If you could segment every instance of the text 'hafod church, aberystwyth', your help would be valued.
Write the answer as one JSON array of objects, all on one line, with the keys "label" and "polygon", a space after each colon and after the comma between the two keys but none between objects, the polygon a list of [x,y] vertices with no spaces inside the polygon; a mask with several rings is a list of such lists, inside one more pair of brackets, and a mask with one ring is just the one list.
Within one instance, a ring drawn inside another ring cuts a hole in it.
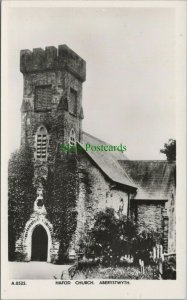
[{"label": "text 'hafod church, aberystwyth'", "polygon": [[[92,145],[107,144],[82,130],[83,111],[82,102],[82,86],[86,78],[86,62],[69,48],[65,45],[59,45],[58,50],[54,47],[39,48],[31,50],[22,50],[20,58],[20,69],[23,74],[24,82],[23,102],[21,108],[21,148],[12,155],[9,164],[9,260],[22,261],[38,260],[56,263],[65,255],[78,256],[80,249],[80,240],[93,226],[96,213],[108,207],[114,208],[117,216],[124,215],[135,220],[140,231],[147,228],[160,232],[163,238],[164,252],[175,252],[175,193],[176,187],[175,162],[161,161],[134,161],[130,160],[120,151],[109,152],[85,151],[86,142]],[[60,148],[61,144],[79,145],[82,149],[81,153],[62,152]]]}]

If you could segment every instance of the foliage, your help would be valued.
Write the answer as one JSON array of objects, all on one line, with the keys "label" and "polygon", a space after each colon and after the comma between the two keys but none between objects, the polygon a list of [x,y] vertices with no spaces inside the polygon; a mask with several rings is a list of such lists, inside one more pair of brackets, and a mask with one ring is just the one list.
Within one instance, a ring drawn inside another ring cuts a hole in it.
[{"label": "foliage", "polygon": [[98,267],[100,264],[100,260],[94,260],[90,259],[92,260],[79,260],[78,265],[78,270],[80,271],[84,270],[83,271],[86,269],[90,269],[96,267]]},{"label": "foliage", "polygon": [[68,257],[68,248],[69,246],[76,228],[76,219],[77,215],[76,208],[77,179],[76,159],[74,154],[68,154],[70,158],[66,159],[64,156],[63,161],[61,158],[57,157],[54,168],[54,171],[49,171],[48,178],[46,185],[46,205],[49,219],[54,225],[54,231],[56,238],[60,240],[59,259],[59,263],[67,261]]},{"label": "foliage", "polygon": [[144,230],[139,233],[137,231],[137,235],[135,238],[133,242],[132,250],[132,254],[135,259],[135,263],[138,263],[139,259],[143,260],[146,266],[152,262],[151,259],[151,253],[153,249],[154,246],[158,243],[158,244],[162,244],[162,238],[159,232],[157,232],[149,230]]},{"label": "foliage", "polygon": [[135,236],[136,228],[135,224],[131,221],[124,217],[122,218],[116,218],[115,212],[112,208],[108,208],[104,211],[100,211],[96,216],[96,220],[93,228],[89,233],[86,245],[86,253],[87,257],[93,257],[91,256],[101,257],[103,264],[110,265],[114,265],[118,263],[122,255],[124,255],[124,248],[127,253],[131,253],[132,242]]},{"label": "foliage", "polygon": [[90,231],[84,241],[82,241],[81,248],[85,248],[85,254],[87,258],[99,258],[102,265],[109,266],[119,266],[121,263],[121,258],[128,254],[132,255],[134,258],[134,262],[138,263],[139,259],[144,260],[145,264],[151,264],[151,259],[150,261],[151,255],[150,254],[154,245],[160,240],[160,235],[156,232],[146,230],[146,231],[139,232],[136,224],[131,220],[124,216],[125,217],[118,218],[112,208],[108,208],[104,211],[100,211],[96,216],[96,220],[94,226]]},{"label": "foliage", "polygon": [[15,242],[18,237],[23,230],[32,210],[33,204],[33,200],[36,195],[36,192],[32,184],[34,169],[32,159],[32,153],[30,148],[27,144],[22,146],[20,150],[12,154],[10,161],[9,159],[8,182],[8,238],[9,256],[9,260],[14,260],[15,250]]},{"label": "foliage", "polygon": [[[68,248],[76,227],[76,215],[75,204],[77,190],[76,181],[77,177],[76,170],[76,160],[74,155],[72,155],[66,159],[57,157],[54,168],[49,167],[47,182],[43,181],[44,189],[44,196],[45,206],[48,213],[48,218],[54,225],[54,231],[56,236],[60,241],[60,252],[59,259],[61,260],[68,256]],[[33,185],[34,171],[34,165],[32,159],[33,155],[30,148],[27,144],[22,146],[20,150],[13,154],[9,162],[9,180],[8,195],[9,203],[8,201],[9,225],[8,229],[9,233],[9,260],[15,260],[15,243],[21,232],[23,232],[25,224],[29,219],[30,215],[33,211],[33,207],[36,196],[36,190]]]},{"label": "foliage", "polygon": [[165,154],[167,158],[167,160],[171,162],[172,161],[176,161],[176,140],[172,139],[169,139],[167,144],[166,142],[164,145],[164,149],[161,149],[160,152]]},{"label": "foliage", "polygon": [[145,267],[145,271],[143,275],[142,273],[141,275],[140,268],[136,267],[109,267],[105,268],[100,266],[95,266],[89,267],[85,266],[84,269],[82,265],[80,269],[78,265],[78,269],[73,279],[83,279],[81,280],[88,279],[130,279],[134,280],[147,279],[153,280],[153,270],[151,266]]},{"label": "foliage", "polygon": [[170,257],[169,259],[164,262],[163,275],[163,279],[176,279],[176,257]]}]

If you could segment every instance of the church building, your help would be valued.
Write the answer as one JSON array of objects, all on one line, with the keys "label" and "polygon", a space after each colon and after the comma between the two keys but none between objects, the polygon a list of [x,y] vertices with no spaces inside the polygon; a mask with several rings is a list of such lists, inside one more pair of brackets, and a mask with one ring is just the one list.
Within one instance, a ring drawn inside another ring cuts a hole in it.
[{"label": "church building", "polygon": [[[140,230],[149,229],[162,233],[164,252],[175,252],[175,215],[176,167],[174,162],[151,160],[129,160],[121,151],[86,151],[85,145],[110,145],[82,130],[82,123],[84,118],[82,98],[83,83],[86,79],[86,62],[66,45],[61,45],[57,48],[51,46],[44,49],[21,50],[20,57],[20,70],[23,75],[24,84],[21,111],[21,144],[19,152],[14,158],[14,164],[10,162],[9,167],[9,242],[13,253],[12,260],[23,261],[39,260],[56,263],[63,254],[78,256],[80,240],[93,225],[95,214],[108,207],[113,207],[117,215],[122,214],[136,221]],[[83,151],[73,153],[61,151],[61,144],[78,146]]]}]

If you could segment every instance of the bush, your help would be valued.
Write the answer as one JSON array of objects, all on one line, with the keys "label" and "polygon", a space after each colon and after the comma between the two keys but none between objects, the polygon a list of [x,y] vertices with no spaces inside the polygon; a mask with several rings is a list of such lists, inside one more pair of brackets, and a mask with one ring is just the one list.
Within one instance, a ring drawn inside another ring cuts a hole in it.
[{"label": "bush", "polygon": [[137,234],[137,235],[134,239],[132,247],[132,255],[134,256],[135,262],[136,263],[138,263],[139,259],[143,260],[146,266],[152,263],[151,254],[153,248],[157,243],[160,244],[162,243],[161,235],[157,232],[156,232],[149,230],[145,230],[143,231]]},{"label": "bush", "polygon": [[169,259],[164,262],[163,271],[163,279],[176,279],[176,257],[170,257]]},{"label": "bush", "polygon": [[[108,208],[104,211],[99,212],[96,216],[96,220],[94,226],[81,242],[80,245],[82,250],[84,249],[85,254],[87,258],[94,258],[99,257],[100,261],[103,266],[118,266],[122,264],[121,259],[124,255],[129,254],[134,257],[136,263],[140,259],[144,260],[145,264],[150,264],[150,252],[158,239],[157,234],[153,232],[147,232],[145,231],[139,234],[135,223],[124,216],[120,218],[117,218],[114,209]],[[123,264],[127,265],[127,261]]]},{"label": "bush", "polygon": [[131,253],[131,244],[130,240],[132,239],[135,234],[135,225],[125,217],[120,219],[116,218],[114,209],[108,208],[104,211],[99,212],[96,216],[96,220],[94,226],[86,238],[85,245],[85,251],[86,257],[90,258],[99,257],[103,265],[115,265],[119,263],[120,257],[124,255],[124,248],[125,250],[125,254]]},{"label": "bush", "polygon": [[78,269],[81,270],[88,269],[86,268],[91,268],[99,266],[100,262],[99,260],[94,261],[96,260],[88,261],[90,260],[87,260],[83,261],[79,261],[78,265]]},{"label": "bush", "polygon": [[141,274],[140,269],[137,267],[109,267],[93,266],[91,267],[85,267],[81,269],[78,266],[78,268],[75,275],[73,279],[122,279],[126,279],[131,280],[129,279],[135,280],[148,279],[153,280],[153,269],[149,266],[145,268],[145,270],[144,274]]}]

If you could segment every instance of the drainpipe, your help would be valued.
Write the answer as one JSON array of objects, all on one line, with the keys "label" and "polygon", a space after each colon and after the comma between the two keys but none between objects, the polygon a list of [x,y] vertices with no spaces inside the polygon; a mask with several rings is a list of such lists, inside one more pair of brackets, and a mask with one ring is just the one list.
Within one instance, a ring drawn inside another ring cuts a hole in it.
[{"label": "drainpipe", "polygon": [[129,218],[130,214],[130,193],[128,193],[128,205],[127,214],[127,218]]}]

